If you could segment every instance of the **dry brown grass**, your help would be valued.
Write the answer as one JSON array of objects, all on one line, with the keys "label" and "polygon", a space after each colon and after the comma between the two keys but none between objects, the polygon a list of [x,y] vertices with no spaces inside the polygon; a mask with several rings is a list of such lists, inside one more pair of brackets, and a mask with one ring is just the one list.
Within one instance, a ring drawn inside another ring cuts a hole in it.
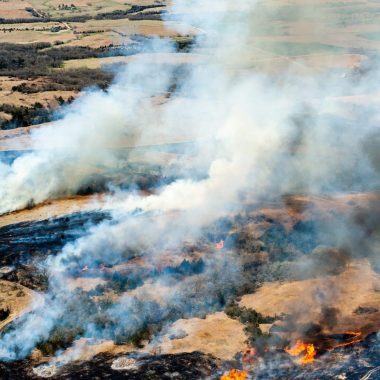
[{"label": "dry brown grass", "polygon": [[[337,323],[329,330],[325,327],[327,333],[342,333],[346,331],[361,331],[367,333],[377,331],[380,327],[380,286],[380,275],[374,272],[368,262],[364,260],[354,261],[342,274],[335,276],[328,276],[298,281],[265,283],[257,292],[242,297],[240,305],[258,311],[264,315],[287,314],[296,316],[298,324],[304,323],[319,322],[321,315],[321,306],[337,308],[339,312],[337,316]],[[379,311],[369,314],[355,314],[354,312],[359,306],[375,308]],[[323,293],[325,297],[323,303],[318,301]]]},{"label": "dry brown grass", "polygon": [[132,62],[156,63],[159,64],[171,64],[196,63],[200,63],[205,60],[201,55],[184,53],[160,53],[154,54],[144,53],[146,54],[141,54],[129,56],[120,56],[99,58],[95,58],[71,60],[65,62],[64,67],[66,69],[84,68],[97,69],[109,64],[126,64]]},{"label": "dry brown grass", "polygon": [[22,83],[29,83],[27,84],[36,83],[32,80],[20,80],[13,78],[12,79],[0,81],[0,83],[5,85],[2,91],[0,91],[0,96],[3,100],[2,102],[10,105],[32,107],[36,102],[41,103],[44,107],[54,109],[60,104],[57,100],[58,97],[62,97],[66,102],[69,98],[78,96],[78,91],[42,91],[37,93],[31,94],[25,94],[17,91],[13,91],[6,87],[18,85]]},{"label": "dry brown grass", "polygon": [[[130,21],[126,19],[118,20],[90,20],[84,23],[80,22],[66,23],[73,30],[63,30],[59,32],[51,32],[50,28],[58,23],[44,23],[4,24],[0,25],[0,42],[22,43],[43,42],[51,42],[60,41],[66,43],[70,46],[88,46],[97,47],[106,45],[120,41],[120,33],[124,35],[135,34],[166,36],[176,35],[177,33],[165,27],[163,22],[159,21]],[[48,13],[52,17],[57,18],[62,17],[83,16],[87,15],[94,16],[100,13],[111,12],[117,10],[125,10],[129,9],[131,5],[152,5],[152,0],[132,1],[128,2],[128,4],[121,0],[77,0],[73,2],[78,8],[75,10],[59,10],[58,6],[64,2],[57,0],[46,1],[42,0],[20,1],[19,0],[8,2],[0,2],[0,18],[33,18],[29,12],[25,11],[25,7],[33,7],[38,10]],[[97,31],[100,30],[103,32],[88,35],[74,34],[74,31],[81,32]],[[18,29],[10,32],[11,28]],[[123,40],[127,40],[126,36]]]},{"label": "dry brown grass", "polygon": [[27,209],[13,212],[8,214],[4,214],[0,216],[0,227],[3,227],[7,225],[22,222],[46,220],[50,218],[64,216],[76,212],[94,211],[101,208],[104,204],[104,197],[97,195],[91,195],[87,196],[79,196],[68,198],[48,201],[37,206],[31,209]]},{"label": "dry brown grass", "polygon": [[[123,353],[127,353],[135,351],[135,346],[126,344],[120,345],[116,345],[112,340],[101,341],[95,344],[93,340],[85,338],[79,338],[73,342],[72,346],[64,351],[59,355],[51,361],[51,363],[58,362],[63,359],[69,357],[73,360],[78,361],[89,361],[95,356],[101,353],[108,353],[113,355],[117,355]],[[45,362],[49,359],[40,356],[36,359],[40,362]]]},{"label": "dry brown grass", "polygon": [[25,8],[31,6],[30,2],[21,0],[12,0],[10,1],[6,1],[8,2],[2,1],[0,3],[0,18],[7,18],[11,19],[18,18],[30,18],[31,16],[29,12],[25,11]]},{"label": "dry brown grass", "polygon": [[130,41],[128,37],[122,37],[117,33],[113,31],[107,31],[103,33],[81,34],[76,34],[71,38],[66,41],[65,42],[64,46],[87,46],[93,48],[97,48],[114,44],[118,45],[122,43],[127,45]]},{"label": "dry brown grass", "polygon": [[[218,358],[228,360],[233,359],[236,353],[243,351],[246,347],[246,343],[247,338],[244,332],[244,326],[238,321],[232,319],[222,312],[208,315],[205,319],[194,318],[190,319],[182,319],[177,321],[170,326],[168,334],[162,338],[162,343],[158,346],[148,346],[143,350],[158,350],[165,354],[170,354],[199,351],[213,355]],[[179,339],[170,339],[169,336],[177,331],[183,331],[188,335]]]},{"label": "dry brown grass", "polygon": [[25,313],[29,311],[33,300],[38,298],[37,294],[31,290],[19,284],[7,281],[0,280],[0,309],[10,309],[10,315],[4,320],[0,322],[0,330],[2,329],[12,321],[16,319]]},{"label": "dry brown grass", "polygon": [[103,285],[107,283],[108,282],[101,278],[76,278],[69,281],[68,288],[72,290],[72,289],[79,288],[87,292],[94,289],[99,285]]},{"label": "dry brown grass", "polygon": [[[150,20],[134,21],[130,21],[127,19],[110,20],[90,20],[84,23],[70,23],[73,29],[78,32],[98,31],[101,30],[107,32],[116,30],[118,32],[126,36],[137,34],[149,36],[154,36],[169,37],[178,35],[174,28],[169,28],[161,21]],[[174,27],[178,23],[171,22]]]},{"label": "dry brown grass", "polygon": [[22,44],[29,43],[46,42],[54,44],[58,40],[64,42],[69,42],[75,39],[71,31],[65,31],[58,33],[53,33],[46,31],[47,32],[20,30],[22,31],[16,31],[4,33],[5,32],[0,32],[0,43],[18,43]]},{"label": "dry brown grass", "polygon": [[[49,82],[45,78],[23,79],[12,77],[0,76],[0,98],[3,104],[19,107],[33,107],[35,103],[39,103],[44,107],[50,109],[56,109],[59,105],[57,98],[61,97],[63,100],[68,101],[70,98],[77,97],[78,93],[77,91],[43,91],[31,94],[25,94],[17,91],[13,91],[12,88],[26,82],[29,86],[34,85],[40,86]],[[0,150],[7,150],[12,144],[17,145],[24,146],[24,143],[29,142],[28,131],[27,129],[16,129],[15,133],[0,131]],[[5,113],[1,113],[0,118],[3,120],[11,120],[11,115]],[[17,138],[11,142],[9,138],[17,136]]]},{"label": "dry brown grass", "polygon": [[129,9],[131,5],[149,5],[155,2],[153,0],[132,0],[127,2],[123,0],[78,0],[67,2],[67,4],[75,4],[78,10],[59,10],[58,6],[63,3],[66,4],[63,0],[29,0],[29,3],[37,9],[47,12],[55,17],[62,16],[83,15],[85,14],[94,15],[100,12],[111,12],[115,10],[125,9]]}]

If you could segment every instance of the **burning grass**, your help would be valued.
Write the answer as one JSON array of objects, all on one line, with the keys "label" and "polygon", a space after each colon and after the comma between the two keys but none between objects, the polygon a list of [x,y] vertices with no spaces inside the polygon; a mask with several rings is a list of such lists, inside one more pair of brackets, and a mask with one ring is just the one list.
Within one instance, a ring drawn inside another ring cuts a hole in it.
[{"label": "burning grass", "polygon": [[[357,261],[352,263],[344,272],[336,276],[329,276],[301,281],[282,283],[276,282],[264,284],[255,294],[243,296],[239,305],[252,308],[262,313],[270,315],[275,309],[278,314],[296,315],[298,324],[321,320],[321,304],[315,301],[316,297],[331,294],[335,294],[331,299],[327,298],[324,302],[325,306],[333,307],[339,311],[333,324],[329,326],[323,322],[323,328],[332,333],[339,333],[343,330],[350,331],[356,330],[369,332],[376,331],[379,327],[377,313],[363,314],[358,314],[354,311],[359,307],[376,307],[380,302],[379,294],[375,291],[374,287],[380,280],[379,274],[375,273],[367,261]],[[358,280],[361,285],[359,289],[357,286]]]},{"label": "burning grass", "polygon": [[[231,265],[227,258],[244,259],[243,279],[251,284],[257,273],[265,274],[270,278],[273,265],[281,261],[281,248],[298,238],[299,252],[293,247],[296,257],[308,257],[309,251],[320,242],[316,239],[305,240],[307,249],[299,243],[314,229],[310,217],[309,205],[301,207],[288,202],[287,207],[294,207],[290,224],[284,210],[252,209],[244,215],[226,217],[205,230],[201,240],[189,242],[180,250],[168,250],[161,253],[154,265],[139,250],[125,252],[124,258],[111,264],[105,260],[93,263],[78,262],[71,274],[73,284],[77,283],[89,291],[74,291],[69,316],[63,318],[60,327],[53,330],[47,340],[40,342],[39,347],[44,354],[51,355],[60,350],[69,348],[84,332],[81,326],[90,323],[102,330],[109,329],[108,338],[121,345],[131,343],[145,352],[156,353],[173,353],[202,351],[223,359],[232,359],[249,344],[256,354],[249,357],[250,368],[255,366],[256,361],[266,360],[285,348],[289,354],[297,352],[295,362],[302,364],[311,363],[317,355],[322,355],[329,350],[353,346],[365,338],[367,333],[376,329],[378,299],[374,284],[380,283],[380,279],[366,261],[352,261],[343,265],[344,270],[332,275],[318,277],[314,275],[306,280],[265,283],[252,295],[244,295],[247,290],[243,282],[234,288],[234,284],[224,295],[218,295],[218,283],[215,284],[215,304],[202,304],[201,294],[210,294],[210,289],[204,287],[208,260],[218,258],[221,266],[219,273],[225,273],[227,263]],[[114,305],[124,297],[130,297],[131,302],[128,314],[136,316],[133,330],[119,328],[117,320],[110,318]],[[197,289],[197,294],[187,293],[186,301],[196,313],[184,313],[182,309],[168,307],[167,300],[174,295],[173,286],[180,284],[182,289]],[[340,312],[327,308],[322,314],[315,301],[325,288],[331,289],[340,288],[335,293],[334,306]],[[295,313],[297,306],[294,298],[303,293],[302,301],[307,307],[305,313]],[[351,282],[363,275],[366,281],[361,280],[362,289],[359,295],[351,286]],[[90,290],[91,283],[100,279],[107,281]],[[370,320],[375,324],[367,331],[363,331],[364,323]],[[154,280],[158,274],[166,280],[157,285]],[[249,220],[251,235],[247,241],[246,224]],[[169,322],[174,331],[168,332],[162,328]],[[297,343],[295,347],[288,346],[302,337],[306,343]],[[239,294],[243,296],[240,303],[232,302]],[[361,331],[360,335],[347,333],[341,331]],[[144,324],[139,322],[141,313],[144,313]],[[235,254],[231,249],[237,241],[237,248]],[[266,251],[266,260],[258,259]],[[267,333],[263,334],[260,326],[265,326]],[[223,309],[227,313],[211,313]],[[243,363],[247,355],[240,354]],[[157,337],[163,340],[157,343]],[[86,307],[86,314],[81,307]],[[350,299],[348,308],[346,300]]]},{"label": "burning grass", "polygon": [[231,369],[229,372],[221,376],[220,380],[246,380],[248,375],[249,374],[245,371],[241,371],[236,369]]},{"label": "burning grass", "polygon": [[317,354],[316,348],[315,348],[314,344],[310,343],[310,344],[302,342],[303,341],[298,340],[294,346],[290,348],[286,348],[285,351],[290,355],[294,357],[298,357],[297,362],[302,365],[313,363]]}]

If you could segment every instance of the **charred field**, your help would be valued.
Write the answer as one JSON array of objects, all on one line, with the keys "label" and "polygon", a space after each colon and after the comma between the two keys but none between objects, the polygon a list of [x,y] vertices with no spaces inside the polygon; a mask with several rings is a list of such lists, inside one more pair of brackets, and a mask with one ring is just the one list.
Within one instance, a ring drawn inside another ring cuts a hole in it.
[{"label": "charred field", "polygon": [[219,380],[310,379],[365,380],[380,379],[380,114],[380,42],[380,6],[373,1],[308,1],[204,0],[142,1],[74,0],[71,5],[52,1],[0,1],[0,169],[0,379],[202,379]]},{"label": "charred field", "polygon": [[[29,378],[50,377],[60,379],[97,377],[162,379],[179,378],[219,379],[230,368],[239,368],[259,379],[272,378],[332,378],[339,376],[360,380],[369,370],[378,366],[378,302],[376,298],[380,283],[380,276],[376,270],[376,253],[368,250],[366,257],[356,257],[348,234],[344,244],[327,233],[331,227],[340,224],[349,230],[359,223],[363,241],[354,243],[362,245],[377,238],[377,229],[362,223],[376,213],[380,196],[376,192],[333,197],[287,196],[261,208],[261,202],[247,203],[244,210],[221,218],[203,230],[198,240],[186,244],[181,250],[161,252],[154,265],[142,251],[127,250],[116,260],[107,261],[100,257],[89,264],[79,259],[71,267],[66,280],[71,284],[70,316],[61,316],[60,324],[46,340],[41,340],[30,358],[1,364],[2,378]],[[46,257],[59,254],[64,246],[77,239],[88,229],[111,220],[111,213],[92,210],[39,221],[27,221],[1,227],[0,236],[3,253],[2,281],[7,284],[16,283],[38,292],[49,292],[49,280],[45,265]],[[225,356],[211,346],[214,339],[226,346],[230,343],[216,332],[203,339],[190,330],[170,330],[170,325],[177,321],[199,318],[199,329],[205,316],[221,312],[229,319],[237,321],[246,338],[238,353]],[[87,359],[79,357],[66,363],[64,358],[83,332],[84,319],[110,330],[102,339],[88,340],[83,351],[109,340],[120,346],[120,352],[107,348],[94,351]],[[144,312],[144,324],[131,330],[119,329],[107,312],[117,300],[130,294],[134,300],[132,311],[138,320],[139,313]],[[355,282],[356,271],[349,271],[357,264],[362,274],[366,270],[371,272],[370,288],[359,294],[360,300],[349,301],[338,284]],[[294,359],[286,351],[297,338],[314,345],[316,352],[313,363],[306,365],[297,364],[301,354]],[[182,284],[187,288],[200,287],[196,292],[184,290],[187,307],[180,298],[172,305],[165,303],[165,291],[160,295],[159,287],[175,286],[178,292]],[[208,264],[218,265],[222,275],[223,289],[207,285],[206,293],[200,288],[208,283]],[[197,351],[186,353],[186,343],[178,352],[166,341],[177,342],[186,338],[193,339]],[[2,313],[2,320],[6,322],[5,333],[12,331],[17,320],[11,317],[15,311],[9,308],[9,315]],[[223,276],[223,271],[230,273],[231,258],[239,265],[238,280]],[[133,366],[116,370],[111,367],[119,359],[133,360]],[[298,288],[283,293],[279,302],[275,295],[286,284],[297,284]],[[54,371],[48,375],[39,375],[34,368],[54,366]],[[63,352],[55,364],[45,364],[48,357],[57,352]],[[266,284],[276,284],[276,290],[260,294]],[[259,298],[255,309],[249,305],[249,297]],[[315,281],[308,293],[302,296],[310,282]],[[291,309],[284,308],[280,302],[291,303]],[[311,300],[314,307],[302,308]],[[160,284],[153,284],[156,278],[160,278]],[[329,281],[328,292],[323,285]],[[301,266],[308,261],[307,270]],[[294,291],[299,292],[295,302]],[[141,219],[152,215],[139,215]],[[349,279],[343,277],[347,270]],[[32,210],[19,211],[26,214]],[[261,296],[266,307],[260,303]],[[254,355],[246,350],[254,350]]]},{"label": "charred field", "polygon": [[[162,379],[202,379],[206,378],[213,379],[219,379],[225,371],[232,365],[239,366],[239,364],[232,361],[223,363],[212,356],[196,352],[171,355],[160,355],[136,358],[136,368],[117,371],[111,369],[113,362],[121,357],[101,353],[88,362],[68,365],[57,378],[62,379],[72,379],[75,372],[75,378],[83,379],[100,378],[108,378],[120,379],[124,378],[137,379],[145,378],[157,380]],[[343,374],[346,378],[357,379],[365,378],[370,369],[378,369],[379,365],[377,344],[377,337],[371,336],[360,343],[353,349],[348,350],[343,348],[325,358],[331,368],[326,369],[326,364],[316,364],[311,373],[304,368],[296,367],[283,358],[282,368],[274,368],[269,371],[258,371],[255,378],[262,379],[275,379],[280,378],[289,379],[309,377],[313,379],[328,378],[333,378]],[[3,367],[2,372],[4,379],[11,379],[15,377],[36,379],[40,378],[31,371],[33,363],[23,360]],[[364,369],[359,360],[365,360],[368,366]],[[348,365],[347,360],[353,353],[355,357]]]}]

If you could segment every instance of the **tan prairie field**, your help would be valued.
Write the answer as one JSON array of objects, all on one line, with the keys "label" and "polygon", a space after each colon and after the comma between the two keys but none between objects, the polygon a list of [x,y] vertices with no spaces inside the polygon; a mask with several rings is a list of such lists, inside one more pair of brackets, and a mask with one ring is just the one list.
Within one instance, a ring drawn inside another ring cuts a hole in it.
[{"label": "tan prairie field", "polygon": [[38,31],[32,32],[25,30],[21,30],[19,31],[14,31],[10,33],[6,32],[0,32],[0,43],[18,43],[23,44],[43,42],[48,42],[54,44],[57,40],[65,42],[69,42],[73,40],[73,37],[71,32],[62,33],[58,35],[47,32]]},{"label": "tan prairie field", "polygon": [[[377,3],[366,1],[345,1],[337,3],[332,1],[274,1],[260,2],[254,19],[257,29],[252,40],[252,46],[256,59],[265,59],[268,54],[273,57],[275,67],[279,57],[324,54],[336,55],[347,54],[349,49],[356,48],[380,50],[380,19],[377,15],[379,7]],[[0,25],[0,42],[28,43],[35,42],[62,42],[68,46],[86,46],[97,47],[112,44],[128,43],[129,36],[136,34],[149,36],[172,37],[177,36],[176,23],[172,22],[172,27],[165,26],[163,22],[150,20],[132,21],[127,19],[111,20],[97,20],[93,19],[85,22],[72,22],[66,23],[69,29],[53,33],[49,30],[41,31],[42,28],[50,29],[51,24],[17,24],[14,31],[3,32],[13,25]],[[68,11],[57,10],[61,1],[46,1],[12,2],[12,7],[7,3],[0,3],[0,16],[6,18],[1,12],[24,12],[25,7],[30,6],[48,13],[53,17],[93,15],[103,12],[111,12],[115,10],[126,10],[132,5],[149,5],[162,3],[150,1],[134,1],[127,4],[121,1],[81,1],[73,2],[77,9]]]},{"label": "tan prairie field", "polygon": [[127,37],[120,36],[120,33],[114,30],[109,31],[105,31],[100,33],[82,34],[70,34],[70,38],[65,42],[64,41],[64,46],[87,46],[95,49],[113,44],[119,45],[120,44],[128,44],[132,41]]},{"label": "tan prairie field", "polygon": [[130,56],[122,56],[99,58],[94,58],[73,60],[69,60],[65,62],[64,68],[70,69],[84,67],[92,69],[104,67],[108,65],[125,64],[132,62],[157,63],[158,64],[182,64],[207,62],[207,58],[199,54],[171,53],[167,53],[153,54],[146,53]]},{"label": "tan prairie field", "polygon": [[[228,360],[233,359],[236,354],[243,351],[247,346],[247,337],[244,331],[244,325],[237,321],[230,318],[222,311],[217,313],[208,315],[205,319],[194,318],[178,320],[170,326],[168,335],[174,334],[179,331],[186,336],[175,339],[170,339],[166,336],[163,337],[162,342],[158,348],[160,353],[169,354],[200,351],[211,354],[218,358]],[[143,350],[155,349],[149,346]]]},{"label": "tan prairie field", "polygon": [[30,17],[30,13],[25,10],[26,7],[31,7],[31,3],[27,1],[19,0],[15,0],[13,1],[4,1],[0,2],[0,18],[14,19],[17,18],[28,18]]},{"label": "tan prairie field", "polygon": [[0,330],[29,310],[30,310],[33,305],[33,302],[35,302],[39,299],[39,295],[35,292],[30,289],[19,284],[7,281],[0,280],[0,309],[7,308],[10,312],[9,316],[5,319],[0,322]]},{"label": "tan prairie field", "polygon": [[116,30],[116,31],[125,35],[125,36],[139,34],[139,35],[163,37],[175,37],[179,35],[176,27],[181,24],[174,22],[169,22],[165,23],[158,20],[147,20],[135,21],[124,19],[120,19],[118,20],[90,20],[84,23],[70,23],[74,31],[83,33],[96,31],[107,32]]},{"label": "tan prairie field", "polygon": [[[14,107],[32,107],[37,103],[41,104],[44,107],[54,109],[58,107],[59,103],[58,99],[62,99],[66,101],[78,95],[78,91],[42,91],[31,94],[27,94],[14,90],[15,87],[26,83],[31,86],[40,86],[49,82],[44,78],[22,79],[16,77],[0,76],[0,98],[2,99],[2,103]],[[5,112],[0,112],[0,120],[11,120],[11,115]]]},{"label": "tan prairie field", "polygon": [[[100,12],[111,12],[115,10],[128,9],[133,5],[149,5],[155,2],[154,1],[146,0],[134,0],[127,2],[120,0],[78,0],[67,2],[67,5],[75,4],[76,9],[60,9],[59,6],[66,3],[60,0],[49,0],[45,1],[41,0],[33,0],[27,1],[19,0],[13,1],[5,1],[0,3],[0,18],[26,18],[30,17],[30,13],[25,10],[26,7],[30,7],[42,12],[47,13],[53,17],[61,16],[91,14],[95,15]],[[161,3],[165,3],[164,1],[160,2]]]},{"label": "tan prairie field", "polygon": [[67,4],[74,4],[77,9],[73,10],[66,10],[58,9],[58,6],[66,3],[59,0],[49,0],[45,1],[39,0],[32,0],[28,2],[34,7],[42,10],[51,14],[55,16],[61,15],[84,14],[96,14],[100,12],[111,12],[115,10],[125,9],[129,9],[133,5],[146,5],[166,3],[166,1],[142,0],[132,0],[127,2],[123,0],[77,0],[68,2]]},{"label": "tan prairie field", "polygon": [[90,195],[88,196],[78,196],[69,198],[65,198],[48,201],[34,208],[22,210],[0,216],[0,228],[11,224],[41,220],[54,217],[60,217],[77,212],[94,211],[103,207],[105,203],[106,196]]},{"label": "tan prairie field", "polygon": [[372,270],[370,264],[366,261],[354,261],[343,273],[337,276],[328,276],[301,281],[287,282],[274,282],[265,284],[254,294],[244,295],[239,305],[256,310],[266,315],[270,315],[275,309],[277,314],[290,314],[298,316],[298,323],[313,320],[318,320],[322,309],[316,300],[318,295],[329,290],[333,295],[327,302],[328,306],[339,309],[338,322],[330,332],[339,333],[346,331],[363,331],[367,333],[379,330],[379,312],[375,312],[370,316],[356,314],[355,310],[361,307],[374,307],[380,304],[380,295],[378,291],[380,284],[380,276]]}]

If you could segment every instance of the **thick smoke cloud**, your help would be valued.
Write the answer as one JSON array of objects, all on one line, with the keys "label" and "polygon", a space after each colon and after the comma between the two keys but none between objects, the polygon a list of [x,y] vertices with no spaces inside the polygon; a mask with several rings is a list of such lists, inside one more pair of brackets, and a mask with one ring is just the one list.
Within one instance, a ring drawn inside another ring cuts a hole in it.
[{"label": "thick smoke cloud", "polygon": [[[126,192],[110,198],[108,206],[115,207],[112,221],[91,228],[86,236],[65,246],[60,254],[46,260],[45,266],[50,276],[50,287],[43,304],[38,304],[33,312],[22,317],[0,340],[0,357],[5,360],[24,356],[58,324],[77,295],[69,290],[70,273],[86,265],[121,263],[129,251],[139,252],[154,264],[159,261],[160,252],[167,250],[180,251],[184,243],[198,238],[203,228],[231,210],[238,210],[243,196],[247,193],[254,197],[276,197],[287,192],[313,193],[322,191],[371,189],[377,185],[376,152],[369,148],[365,155],[363,149],[376,129],[372,124],[360,125],[360,115],[352,115],[350,123],[336,117],[337,110],[345,116],[348,107],[336,97],[352,90],[352,78],[322,74],[316,77],[298,77],[292,68],[275,78],[236,66],[237,57],[247,57],[255,18],[255,1],[195,1],[176,0],[171,11],[183,18],[183,32],[187,33],[185,25],[195,25],[200,33],[195,49],[213,50],[204,64],[192,67],[188,76],[166,102],[158,107],[153,98],[166,93],[172,83],[174,69],[165,65],[130,64],[106,92],[96,91],[85,94],[69,108],[64,119],[32,133],[34,151],[21,156],[10,165],[2,164],[0,168],[0,213],[25,207],[32,198],[35,203],[66,194],[74,194],[89,177],[95,166],[115,167],[119,163],[111,148],[127,137],[137,145],[163,135],[171,137],[185,136],[196,143],[198,155],[190,165],[177,165],[176,180],[148,196]],[[226,296],[239,278],[239,262],[232,254],[210,259],[202,275],[181,283],[160,275],[152,280],[153,286],[166,285],[169,289],[162,310],[128,296],[121,298],[110,311],[109,317],[114,321],[112,329],[136,330],[145,321],[154,322],[174,310],[186,310],[191,315],[213,309],[221,296]],[[102,339],[113,335],[110,327],[101,328],[92,322],[83,321],[83,335]],[[357,83],[356,91],[366,91],[378,73],[373,69],[366,80]],[[206,172],[202,177],[188,175],[193,173]],[[157,41],[157,46],[161,51],[163,42]]]},{"label": "thick smoke cloud", "polygon": [[[350,105],[336,99],[341,94],[366,93],[379,73],[372,68],[364,79],[353,83],[351,78],[322,75],[303,77],[295,75],[297,65],[282,73],[280,78],[269,78],[248,70],[240,70],[236,60],[243,60],[250,50],[255,16],[255,1],[232,3],[228,1],[189,3],[185,1],[175,1],[172,12],[184,18],[184,25],[198,25],[202,33],[195,49],[205,48],[212,49],[204,65],[194,67],[188,74],[188,78],[169,101],[157,108],[152,98],[168,92],[174,71],[168,65],[133,63],[121,74],[107,92],[96,91],[85,94],[68,109],[66,117],[50,126],[31,132],[33,152],[21,156],[10,165],[2,164],[0,168],[1,189],[0,212],[7,212],[24,207],[31,201],[36,204],[50,198],[75,193],[91,176],[99,165],[110,170],[117,165],[117,159],[109,148],[120,146],[120,140],[126,140],[135,144],[154,141],[155,137],[177,138],[183,136],[198,143],[201,160],[195,160],[192,169],[198,164],[208,172],[210,179],[199,184],[207,194],[224,181],[225,190],[235,194],[237,189],[242,189],[243,181],[258,192],[266,192],[269,185],[278,192],[334,190],[338,187],[376,186],[377,158],[371,143],[378,131],[372,123],[357,125],[366,115],[351,115]],[[153,43],[152,49],[171,51],[170,43],[159,41]],[[178,183],[175,187],[183,186],[180,192],[194,193],[190,185]],[[346,115],[346,119],[338,119],[339,114]],[[172,202],[178,202],[171,194]],[[286,174],[279,177],[278,172]]]},{"label": "thick smoke cloud", "polygon": [[[84,94],[69,107],[64,119],[46,127],[31,131],[32,147],[33,151],[20,156],[10,165],[0,164],[0,180],[2,185],[0,189],[0,213],[11,211],[24,207],[31,202],[37,204],[47,199],[75,193],[90,177],[99,166],[111,169],[117,166],[117,162],[110,149],[119,147],[122,139],[130,140],[130,134],[136,143],[147,125],[151,125],[153,133],[156,114],[150,97],[167,92],[172,69],[156,66],[152,73],[152,65],[132,64],[123,72],[119,73],[116,83],[111,86],[107,92],[99,91],[90,91]],[[157,41],[151,48],[170,52],[172,48],[167,42]]]}]

